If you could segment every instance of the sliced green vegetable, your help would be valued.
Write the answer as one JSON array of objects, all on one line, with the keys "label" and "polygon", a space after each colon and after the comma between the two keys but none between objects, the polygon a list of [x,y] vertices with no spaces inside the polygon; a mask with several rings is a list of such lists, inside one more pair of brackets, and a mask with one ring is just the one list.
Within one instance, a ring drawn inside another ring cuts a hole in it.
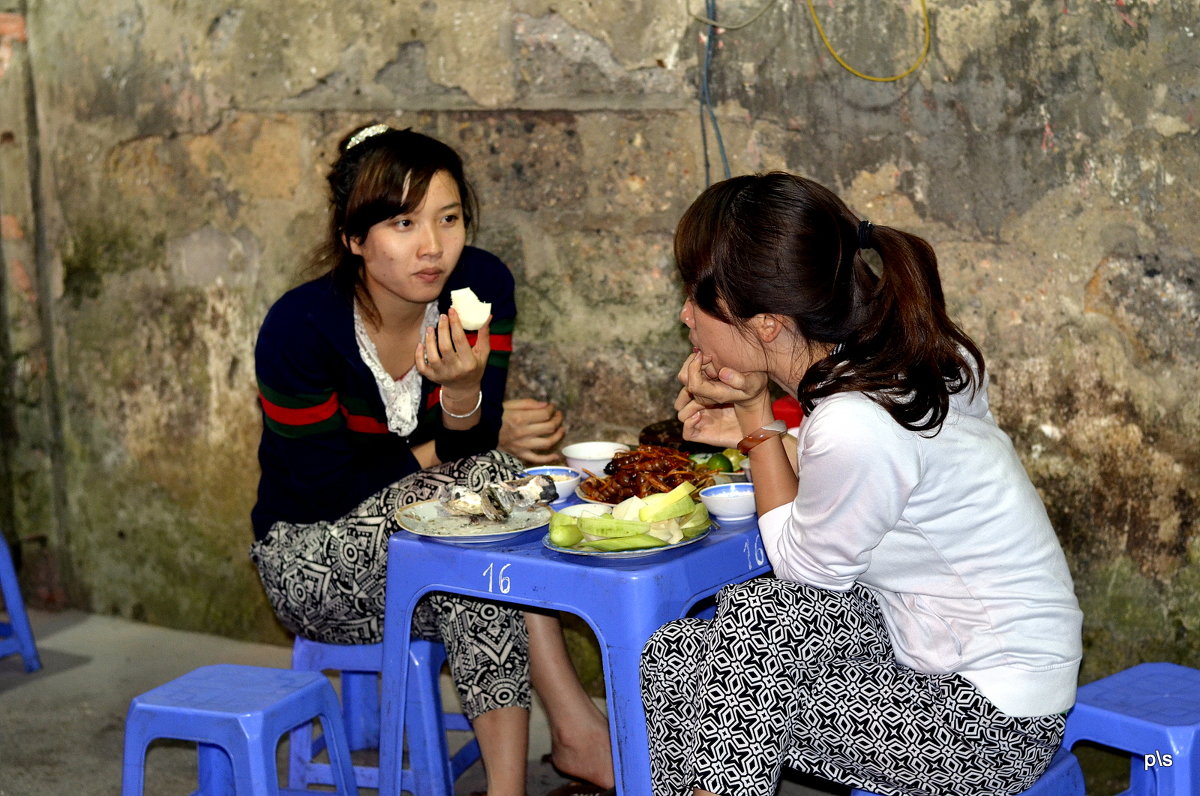
[{"label": "sliced green vegetable", "polygon": [[645,534],[648,529],[648,523],[637,521],[619,520],[607,515],[598,517],[580,517],[580,530],[584,533],[592,534],[607,538],[615,538],[626,537],[641,534]]},{"label": "sliced green vegetable", "polygon": [[667,542],[645,533],[617,538],[609,538],[585,542],[580,546],[605,552],[611,552],[636,549],[642,549],[666,546]]},{"label": "sliced green vegetable", "polygon": [[572,547],[584,539],[583,534],[579,527],[578,518],[556,511],[551,518],[549,530],[549,538],[552,543],[561,547]]},{"label": "sliced green vegetable", "polygon": [[663,501],[655,505],[648,506],[642,509],[639,514],[639,519],[648,522],[654,522],[687,515],[691,513],[695,504],[686,493],[679,496],[679,498],[671,501]]},{"label": "sliced green vegetable", "polygon": [[680,527],[681,532],[685,538],[692,538],[697,536],[710,526],[711,522],[707,508],[703,503],[697,503],[692,513],[685,519]]}]

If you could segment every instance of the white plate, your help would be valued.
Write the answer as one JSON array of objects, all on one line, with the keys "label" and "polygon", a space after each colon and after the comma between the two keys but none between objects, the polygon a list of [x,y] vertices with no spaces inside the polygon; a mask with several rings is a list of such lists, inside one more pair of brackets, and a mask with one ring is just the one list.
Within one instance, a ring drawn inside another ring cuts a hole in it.
[{"label": "white plate", "polygon": [[675,550],[700,540],[706,536],[711,528],[711,526],[696,536],[682,541],[675,544],[658,547],[609,552],[596,550],[565,548],[555,545],[551,542],[548,533],[543,538],[543,545],[556,552],[565,554],[615,559],[637,558]]},{"label": "white plate", "polygon": [[461,543],[481,543],[499,540],[549,524],[551,509],[542,505],[516,510],[505,520],[473,519],[467,516],[451,513],[438,500],[427,500],[405,506],[397,511],[396,520],[402,528],[416,534],[436,539]]}]

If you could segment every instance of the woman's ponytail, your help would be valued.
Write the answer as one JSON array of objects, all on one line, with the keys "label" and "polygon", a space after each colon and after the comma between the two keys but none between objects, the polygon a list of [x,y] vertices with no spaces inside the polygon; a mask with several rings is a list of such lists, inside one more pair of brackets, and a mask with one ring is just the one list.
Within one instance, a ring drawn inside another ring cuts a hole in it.
[{"label": "woman's ponytail", "polygon": [[847,390],[862,391],[886,409],[900,425],[913,431],[937,433],[948,411],[950,395],[979,385],[984,371],[983,358],[976,345],[947,315],[935,252],[923,238],[896,229],[860,220],[856,225],[858,249],[854,256],[855,270],[870,272],[872,279],[861,279],[859,284],[874,283],[869,295],[861,302],[865,309],[854,331],[821,366],[809,370],[799,388],[801,402],[810,410],[816,398]]}]

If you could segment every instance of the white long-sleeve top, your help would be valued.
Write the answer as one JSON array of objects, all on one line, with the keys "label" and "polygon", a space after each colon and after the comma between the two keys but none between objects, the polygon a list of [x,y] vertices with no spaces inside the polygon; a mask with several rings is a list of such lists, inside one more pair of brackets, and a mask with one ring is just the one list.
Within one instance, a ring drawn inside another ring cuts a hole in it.
[{"label": "white long-sleeve top", "polygon": [[988,408],[985,383],[972,399],[968,391],[952,396],[948,415],[939,434],[930,437],[906,430],[862,393],[841,393],[821,400],[799,428],[799,485],[796,499],[761,516],[759,525],[767,554],[777,577],[832,590],[848,590],[856,581],[870,588],[877,598],[899,663],[928,674],[959,672],[1000,710],[1011,716],[1037,716],[1063,712],[1073,704],[1081,649],[1081,616],[1066,561],[1040,499],[1006,434],[998,428]]}]

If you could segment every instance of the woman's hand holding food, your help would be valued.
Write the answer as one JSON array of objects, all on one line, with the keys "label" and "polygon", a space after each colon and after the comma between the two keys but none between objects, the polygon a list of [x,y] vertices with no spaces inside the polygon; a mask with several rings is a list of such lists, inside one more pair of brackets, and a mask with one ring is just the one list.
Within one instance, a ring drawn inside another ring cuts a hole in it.
[{"label": "woman's hand holding food", "polygon": [[470,345],[457,311],[451,307],[448,312],[440,316],[436,327],[427,327],[415,353],[415,361],[418,372],[424,377],[442,386],[442,406],[455,415],[469,413],[478,400],[481,382],[490,351],[489,322],[479,329],[475,346]]}]

